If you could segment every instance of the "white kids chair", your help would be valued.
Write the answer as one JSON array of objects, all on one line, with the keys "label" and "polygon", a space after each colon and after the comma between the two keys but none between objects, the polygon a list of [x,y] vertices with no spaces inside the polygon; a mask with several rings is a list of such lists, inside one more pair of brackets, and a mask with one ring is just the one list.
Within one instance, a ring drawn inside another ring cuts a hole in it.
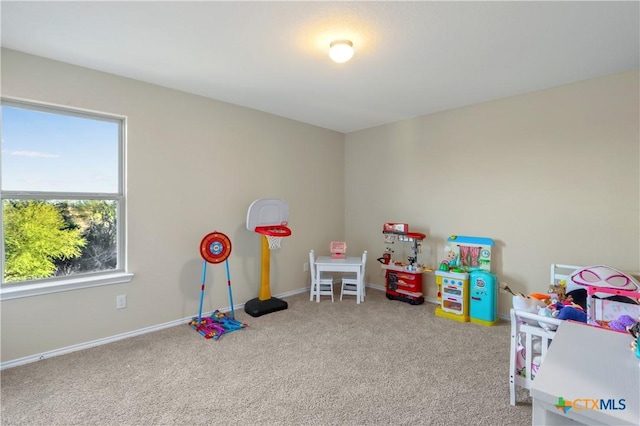
[{"label": "white kids chair", "polygon": [[365,274],[367,251],[365,250],[362,255],[361,278],[362,282],[358,282],[357,274],[353,272],[344,273],[342,277],[342,282],[340,299],[342,302],[343,295],[355,295],[358,303],[363,302],[366,294],[365,285]]},{"label": "white kids chair", "polygon": [[[334,300],[333,285],[340,282],[339,278],[335,278],[332,273],[325,272],[321,272],[319,283],[316,283],[316,271],[314,250],[310,250],[309,255],[309,268],[311,276],[310,297],[310,301],[313,301],[315,296],[317,296],[317,301],[320,302],[320,296],[331,296],[332,303]],[[317,287],[319,284],[319,290]]]}]

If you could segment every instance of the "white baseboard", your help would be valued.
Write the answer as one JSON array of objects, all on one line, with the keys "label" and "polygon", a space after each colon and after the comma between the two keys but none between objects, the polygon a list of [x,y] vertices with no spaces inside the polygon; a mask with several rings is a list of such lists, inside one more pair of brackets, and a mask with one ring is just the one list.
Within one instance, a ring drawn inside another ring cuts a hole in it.
[{"label": "white baseboard", "polygon": [[[386,287],[377,285],[367,284],[366,287],[368,288],[372,288],[381,291],[386,291]],[[510,316],[507,314],[502,314],[498,313],[497,317],[508,322],[510,322]],[[431,298],[425,298],[425,301],[429,303],[436,304],[440,304],[440,303],[437,299]]]},{"label": "white baseboard", "polygon": [[[188,323],[194,316],[190,316],[184,318],[116,335],[66,347],[24,357],[0,363],[0,371],[26,364],[82,350],[145,334]],[[274,296],[280,298],[284,298],[309,291],[309,287],[281,294]],[[366,287],[381,291],[386,291],[386,287],[377,285],[367,284]],[[509,322],[510,318],[509,315],[505,315],[499,314],[498,317]],[[436,304],[440,303],[435,299],[429,298],[424,301]],[[240,309],[244,308],[244,304],[234,305],[234,310]],[[231,311],[231,307],[218,309],[221,312],[227,312]],[[211,315],[213,311],[201,314],[207,316]]]},{"label": "white baseboard", "polygon": [[[132,337],[145,334],[180,325],[188,324],[194,316],[191,316],[168,322],[116,335],[79,344],[69,346],[4,362],[0,364],[0,371],[6,369],[62,355],[94,347],[103,345]],[[302,289],[288,292],[275,296],[279,298],[285,298],[297,294],[308,291],[308,289]],[[243,309],[245,304],[234,305],[234,310]],[[217,309],[221,312],[227,312],[231,311],[231,307]],[[202,316],[210,316],[214,311],[202,313]]]}]

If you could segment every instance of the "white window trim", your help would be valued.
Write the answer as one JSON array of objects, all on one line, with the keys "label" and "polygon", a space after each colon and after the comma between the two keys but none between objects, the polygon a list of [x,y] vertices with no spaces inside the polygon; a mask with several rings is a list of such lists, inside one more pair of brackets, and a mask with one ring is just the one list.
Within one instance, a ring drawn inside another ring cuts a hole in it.
[{"label": "white window trim", "polygon": [[8,284],[4,284],[0,290],[0,301],[55,293],[86,288],[115,284],[127,283],[131,281],[134,275],[127,272],[116,272],[114,273],[102,273],[89,277],[85,276],[72,278],[68,278],[61,280],[49,280],[46,282],[14,285]]},{"label": "white window trim", "polygon": [[[0,301],[22,298],[107,285],[127,283],[133,279],[134,274],[128,271],[127,235],[126,224],[123,219],[126,215],[126,128],[127,124],[126,117],[102,112],[34,101],[25,99],[6,97],[2,97],[2,103],[28,108],[31,105],[56,112],[61,110],[71,114],[77,112],[83,115],[95,115],[99,117],[109,117],[121,121],[121,140],[119,144],[119,194],[97,194],[91,193],[92,198],[118,199],[120,204],[117,215],[117,220],[119,225],[118,250],[120,261],[123,267],[113,271],[105,271],[92,274],[81,274],[71,277],[56,277],[31,282],[7,283],[0,285]],[[19,191],[4,191],[4,195],[11,194],[17,198],[22,198]],[[69,198],[81,197],[85,194],[63,193]],[[0,262],[4,267],[4,262],[0,258]]]}]

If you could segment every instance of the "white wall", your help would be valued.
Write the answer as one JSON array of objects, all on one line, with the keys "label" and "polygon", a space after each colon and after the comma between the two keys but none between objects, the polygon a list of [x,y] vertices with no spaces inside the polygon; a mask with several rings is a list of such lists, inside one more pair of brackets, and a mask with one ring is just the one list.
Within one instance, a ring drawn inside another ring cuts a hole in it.
[{"label": "white wall", "polygon": [[[351,250],[368,249],[373,259],[381,255],[385,246],[381,233],[383,222],[405,222],[412,230],[429,234],[418,260],[434,267],[443,259],[445,239],[453,234],[493,238],[496,242],[493,269],[513,290],[526,293],[547,291],[550,263],[586,265],[604,264],[630,271],[640,271],[640,164],[639,73],[635,71],[577,83],[399,122],[346,135],[345,217],[346,237]],[[378,263],[368,264],[367,282],[383,285],[384,279]],[[436,298],[434,276],[425,274],[427,297]],[[511,306],[509,295],[500,294],[499,311],[505,315]]]},{"label": "white wall", "polygon": [[[344,138],[343,134],[229,104],[8,50],[2,50],[2,95],[128,116],[128,148],[127,152],[129,252],[130,270],[136,275],[130,283],[5,301],[1,305],[1,342],[3,362],[197,315],[200,290],[202,263],[199,253],[200,240],[214,230],[226,233],[232,241],[233,250],[229,259],[234,302],[241,303],[258,296],[260,281],[260,236],[245,229],[247,207],[257,198],[282,198],[289,202],[292,236],[283,241],[281,249],[271,253],[271,291],[273,295],[297,290],[308,286],[308,273],[303,272],[303,263],[308,261],[308,249],[328,250],[329,242],[344,238]],[[209,266],[204,312],[229,306],[224,265]],[[128,308],[115,310],[116,295],[127,294]]]},{"label": "white wall", "polygon": [[[301,271],[309,249],[324,250],[332,240],[347,239],[349,252],[370,251],[366,282],[384,286],[384,278],[375,259],[383,252],[382,223],[392,221],[409,223],[411,229],[429,234],[419,261],[435,265],[443,256],[444,240],[452,234],[492,237],[496,242],[494,271],[517,292],[545,291],[550,262],[585,264],[603,263],[627,270],[640,270],[639,72],[629,72],[404,121],[345,135],[252,110],[12,51],[2,50],[2,95],[125,115],[128,119],[128,206],[130,266],[136,275],[131,283],[1,302],[2,362],[165,323],[197,314],[202,264],[197,250],[202,236],[216,229],[232,238],[231,276],[236,304],[257,296],[260,279],[260,238],[244,228],[247,206],[256,198],[279,197],[289,201],[293,233],[271,257],[271,288],[273,295],[308,287],[308,274]],[[210,268],[204,311],[229,306],[223,266]],[[115,311],[115,297],[127,293],[129,308]],[[425,275],[427,297],[436,297],[432,275]],[[507,313],[511,299],[500,294],[500,313]]]}]

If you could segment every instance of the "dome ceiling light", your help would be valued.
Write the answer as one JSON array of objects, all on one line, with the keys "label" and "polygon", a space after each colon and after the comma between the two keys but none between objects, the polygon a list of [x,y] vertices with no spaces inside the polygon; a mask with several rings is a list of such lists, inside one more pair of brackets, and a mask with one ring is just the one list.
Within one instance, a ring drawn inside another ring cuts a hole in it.
[{"label": "dome ceiling light", "polygon": [[354,53],[353,48],[353,43],[349,40],[337,40],[330,43],[329,55],[332,60],[338,63],[342,63],[346,62],[351,59]]}]

